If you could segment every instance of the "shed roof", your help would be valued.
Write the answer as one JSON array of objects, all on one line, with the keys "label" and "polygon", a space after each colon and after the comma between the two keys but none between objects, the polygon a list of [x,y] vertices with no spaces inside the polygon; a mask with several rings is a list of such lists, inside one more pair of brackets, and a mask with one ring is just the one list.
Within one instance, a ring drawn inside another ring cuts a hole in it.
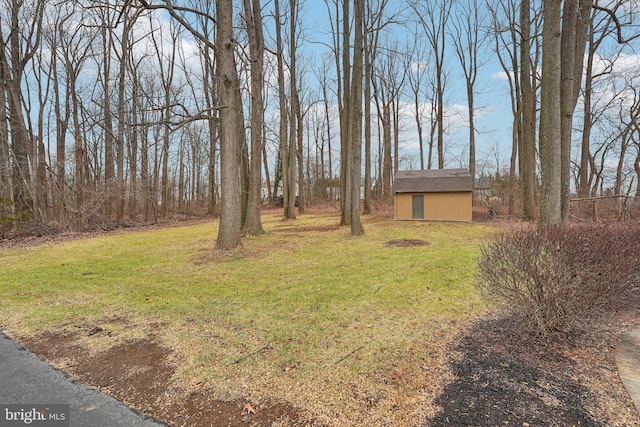
[{"label": "shed roof", "polygon": [[398,171],[395,176],[394,183],[394,193],[421,192],[433,193],[436,192],[468,192],[472,191],[473,185],[472,177],[467,169],[434,169],[430,170],[414,170]]},{"label": "shed roof", "polygon": [[475,188],[477,190],[491,190],[493,181],[492,177],[483,175],[476,179]]}]

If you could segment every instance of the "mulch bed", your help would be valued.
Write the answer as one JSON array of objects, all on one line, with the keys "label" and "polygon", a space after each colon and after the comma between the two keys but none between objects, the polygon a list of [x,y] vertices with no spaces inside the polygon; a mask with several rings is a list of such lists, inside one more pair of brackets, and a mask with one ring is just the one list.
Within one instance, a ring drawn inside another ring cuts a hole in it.
[{"label": "mulch bed", "polygon": [[[640,426],[640,419],[618,378],[613,356],[618,337],[628,324],[625,320],[610,319],[606,326],[598,322],[593,329],[579,330],[547,337],[533,335],[518,327],[520,320],[514,315],[479,319],[450,347],[451,352],[450,365],[455,379],[434,402],[443,410],[425,425],[432,426],[622,426],[629,427]],[[626,320],[637,322],[632,313]]]}]

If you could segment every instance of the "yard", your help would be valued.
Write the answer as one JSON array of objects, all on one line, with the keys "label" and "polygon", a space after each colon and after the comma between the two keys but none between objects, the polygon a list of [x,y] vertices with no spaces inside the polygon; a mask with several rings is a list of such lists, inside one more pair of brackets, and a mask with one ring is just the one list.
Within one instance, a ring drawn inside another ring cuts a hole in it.
[{"label": "yard", "polygon": [[[406,426],[423,425],[429,418],[446,424],[448,394],[458,383],[458,399],[470,385],[461,383],[460,357],[473,357],[464,352],[475,345],[478,355],[497,341],[470,342],[463,332],[481,327],[487,308],[474,289],[475,258],[481,241],[495,231],[495,226],[470,223],[397,222],[374,216],[364,216],[365,236],[352,238],[347,228],[338,228],[336,215],[310,214],[284,223],[277,213],[263,215],[266,236],[245,239],[243,251],[222,257],[213,253],[217,223],[211,222],[95,236],[7,249],[0,248],[1,284],[0,329],[72,375],[111,394],[142,411],[175,425],[249,425]],[[613,419],[595,396],[588,416],[616,426],[633,419],[633,409],[620,393]],[[615,372],[598,377],[577,394],[597,395],[598,386],[611,387]],[[503,350],[524,338],[505,339]],[[550,392],[546,400],[555,405],[558,398]],[[508,361],[495,359],[495,365],[509,366]],[[616,340],[612,327],[609,340]],[[496,332],[495,325],[485,330]]]}]

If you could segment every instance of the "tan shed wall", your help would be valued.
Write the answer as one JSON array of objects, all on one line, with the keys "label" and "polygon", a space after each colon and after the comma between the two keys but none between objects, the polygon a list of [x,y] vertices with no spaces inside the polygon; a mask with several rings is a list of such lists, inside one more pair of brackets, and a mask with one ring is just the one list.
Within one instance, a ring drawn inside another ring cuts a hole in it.
[{"label": "tan shed wall", "polygon": [[424,220],[431,220],[458,221],[472,221],[472,192],[452,192],[450,193],[396,193],[394,197],[394,210],[396,219],[412,219],[412,195],[424,195]]}]

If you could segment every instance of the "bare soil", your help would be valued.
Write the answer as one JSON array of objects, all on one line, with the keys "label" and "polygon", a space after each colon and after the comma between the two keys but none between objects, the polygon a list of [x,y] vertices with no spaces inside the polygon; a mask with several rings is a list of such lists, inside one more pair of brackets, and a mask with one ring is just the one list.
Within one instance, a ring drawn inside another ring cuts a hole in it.
[{"label": "bare soil", "polygon": [[289,232],[294,231],[298,233],[307,232],[325,232],[338,230],[341,227],[338,225],[312,226],[298,226],[292,225],[285,224],[275,227],[274,230],[276,232]]},{"label": "bare soil", "polygon": [[419,239],[396,239],[385,242],[385,246],[392,247],[403,247],[424,246],[429,245],[429,242]]},{"label": "bare soil", "polygon": [[[171,354],[170,350],[163,348],[152,340],[140,340],[118,345],[93,357],[77,343],[82,334],[59,334],[45,333],[38,337],[23,342],[28,349],[56,366],[61,367],[76,379],[105,392],[139,411],[173,426],[223,426],[227,427],[270,426],[277,422],[287,425],[302,425],[301,412],[286,403],[258,404],[246,401],[227,401],[214,399],[204,390],[195,391],[185,394],[176,393],[167,386],[176,368],[169,362]],[[92,328],[86,334],[101,333],[100,328]]]}]

